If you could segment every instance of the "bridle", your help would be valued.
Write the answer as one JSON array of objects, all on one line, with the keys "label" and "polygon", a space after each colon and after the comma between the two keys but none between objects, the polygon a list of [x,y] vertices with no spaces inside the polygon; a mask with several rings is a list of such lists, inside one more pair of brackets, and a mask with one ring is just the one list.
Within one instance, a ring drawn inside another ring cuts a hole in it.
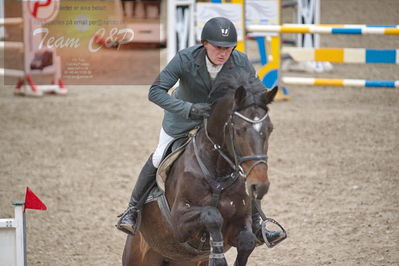
[{"label": "bridle", "polygon": [[[258,154],[242,156],[239,155],[235,144],[235,132],[233,120],[235,116],[249,123],[254,125],[263,122],[268,116],[268,112],[266,109],[266,114],[262,118],[258,119],[252,119],[240,113],[237,107],[229,116],[229,118],[224,125],[223,132],[223,139],[225,142],[226,136],[226,127],[229,131],[230,143],[232,150],[233,156],[233,160],[223,151],[223,147],[225,143],[222,145],[217,144],[213,141],[209,135],[207,127],[208,123],[207,119],[204,119],[204,126],[205,134],[207,138],[212,144],[215,150],[219,152],[219,153],[233,169],[239,173],[241,177],[245,178],[249,175],[253,168],[259,164],[263,164],[267,165],[268,154]],[[255,161],[251,166],[246,174],[241,165],[248,161]]]},{"label": "bridle", "polygon": [[[208,119],[204,119],[204,129],[206,137],[210,141],[214,148],[226,161],[232,168],[233,170],[230,174],[220,177],[212,175],[201,158],[196,141],[196,135],[192,137],[195,156],[203,175],[204,175],[205,179],[211,188],[212,192],[212,200],[211,205],[217,207],[222,191],[234,184],[238,179],[239,177],[246,178],[257,164],[267,164],[267,154],[258,154],[243,156],[238,155],[235,145],[235,139],[233,118],[236,116],[251,124],[261,123],[263,121],[268,117],[268,113],[266,107],[252,102],[251,104],[240,108],[234,108],[223,128],[223,140],[225,143],[226,135],[226,128],[230,131],[230,144],[233,150],[233,160],[223,151],[225,144],[221,145],[214,142],[209,135],[208,130]],[[242,110],[252,105],[259,105],[266,110],[266,114],[261,119],[252,119],[245,116],[238,111]],[[251,160],[255,161],[246,174],[241,165],[243,163]]]},{"label": "bridle", "polygon": [[[216,176],[210,172],[204,162],[202,161],[196,141],[196,134],[192,138],[194,152],[197,162],[205,179],[211,188],[212,192],[212,200],[211,205],[217,207],[221,193],[227,188],[234,184],[240,177],[246,181],[247,176],[248,176],[256,165],[263,164],[267,165],[267,154],[240,155],[236,145],[236,138],[235,134],[236,130],[234,126],[234,118],[241,119],[248,123],[254,125],[262,122],[269,117],[268,110],[264,96],[264,90],[246,90],[242,87],[239,87],[236,92],[235,97],[236,98],[234,106],[228,115],[228,120],[224,123],[223,132],[223,141],[222,145],[214,141],[210,136],[208,130],[208,119],[204,118],[204,130],[206,137],[212,145],[214,150],[218,152],[220,156],[224,158],[227,163],[233,170],[231,173],[220,177]],[[265,110],[265,114],[259,119],[252,119],[244,115],[241,111],[253,106],[261,108]],[[249,161],[255,161],[245,174],[242,164]],[[225,137],[228,131],[229,138]],[[225,152],[226,148],[228,153]]]}]

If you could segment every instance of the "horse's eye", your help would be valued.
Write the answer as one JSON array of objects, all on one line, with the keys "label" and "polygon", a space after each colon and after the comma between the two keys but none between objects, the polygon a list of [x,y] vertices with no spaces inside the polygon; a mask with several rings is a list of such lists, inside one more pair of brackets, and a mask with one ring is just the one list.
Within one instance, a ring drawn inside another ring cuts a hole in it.
[{"label": "horse's eye", "polygon": [[236,130],[237,135],[240,135],[238,136],[245,134],[247,130],[247,128],[245,127],[241,127]]}]

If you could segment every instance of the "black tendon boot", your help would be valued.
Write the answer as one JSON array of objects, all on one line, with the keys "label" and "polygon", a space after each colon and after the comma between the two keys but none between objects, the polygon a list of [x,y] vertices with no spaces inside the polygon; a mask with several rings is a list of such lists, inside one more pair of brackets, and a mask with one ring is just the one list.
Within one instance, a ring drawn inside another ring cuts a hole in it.
[{"label": "black tendon boot", "polygon": [[131,195],[131,198],[127,209],[120,216],[120,218],[116,226],[118,229],[128,234],[135,234],[137,230],[139,212],[141,211],[142,206],[141,202],[142,198],[155,183],[155,177],[157,169],[154,166],[152,162],[152,154],[145,164],[141,171],[135,186]]},{"label": "black tendon boot", "polygon": [[283,231],[273,231],[267,230],[265,225],[266,221],[263,221],[263,220],[258,210],[255,206],[255,204],[253,204],[252,209],[252,227],[253,231],[257,238],[258,242],[258,244],[262,244],[264,243],[270,248],[274,247],[276,245],[284,240],[287,236],[285,230],[276,222],[273,219],[267,218],[270,221],[276,224],[280,227],[281,227]]}]

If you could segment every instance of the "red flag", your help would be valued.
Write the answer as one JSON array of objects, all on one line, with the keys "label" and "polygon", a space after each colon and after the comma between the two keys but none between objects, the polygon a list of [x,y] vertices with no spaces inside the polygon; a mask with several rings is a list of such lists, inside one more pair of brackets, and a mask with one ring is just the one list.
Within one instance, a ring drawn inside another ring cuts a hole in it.
[{"label": "red flag", "polygon": [[45,204],[29,189],[29,187],[26,188],[25,203],[25,209],[32,209],[43,210],[47,210],[47,208]]}]

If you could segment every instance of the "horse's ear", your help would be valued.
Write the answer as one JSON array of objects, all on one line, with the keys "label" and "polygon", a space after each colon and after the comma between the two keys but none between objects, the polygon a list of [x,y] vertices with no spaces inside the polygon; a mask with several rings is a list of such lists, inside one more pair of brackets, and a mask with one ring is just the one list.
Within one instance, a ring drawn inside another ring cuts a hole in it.
[{"label": "horse's ear", "polygon": [[272,102],[274,99],[277,93],[278,89],[278,88],[276,85],[274,88],[270,90],[266,90],[264,94],[263,93],[264,101],[266,105]]},{"label": "horse's ear", "polygon": [[241,102],[245,99],[246,95],[246,91],[244,87],[242,86],[238,87],[235,93],[235,101],[237,106],[240,105]]}]

